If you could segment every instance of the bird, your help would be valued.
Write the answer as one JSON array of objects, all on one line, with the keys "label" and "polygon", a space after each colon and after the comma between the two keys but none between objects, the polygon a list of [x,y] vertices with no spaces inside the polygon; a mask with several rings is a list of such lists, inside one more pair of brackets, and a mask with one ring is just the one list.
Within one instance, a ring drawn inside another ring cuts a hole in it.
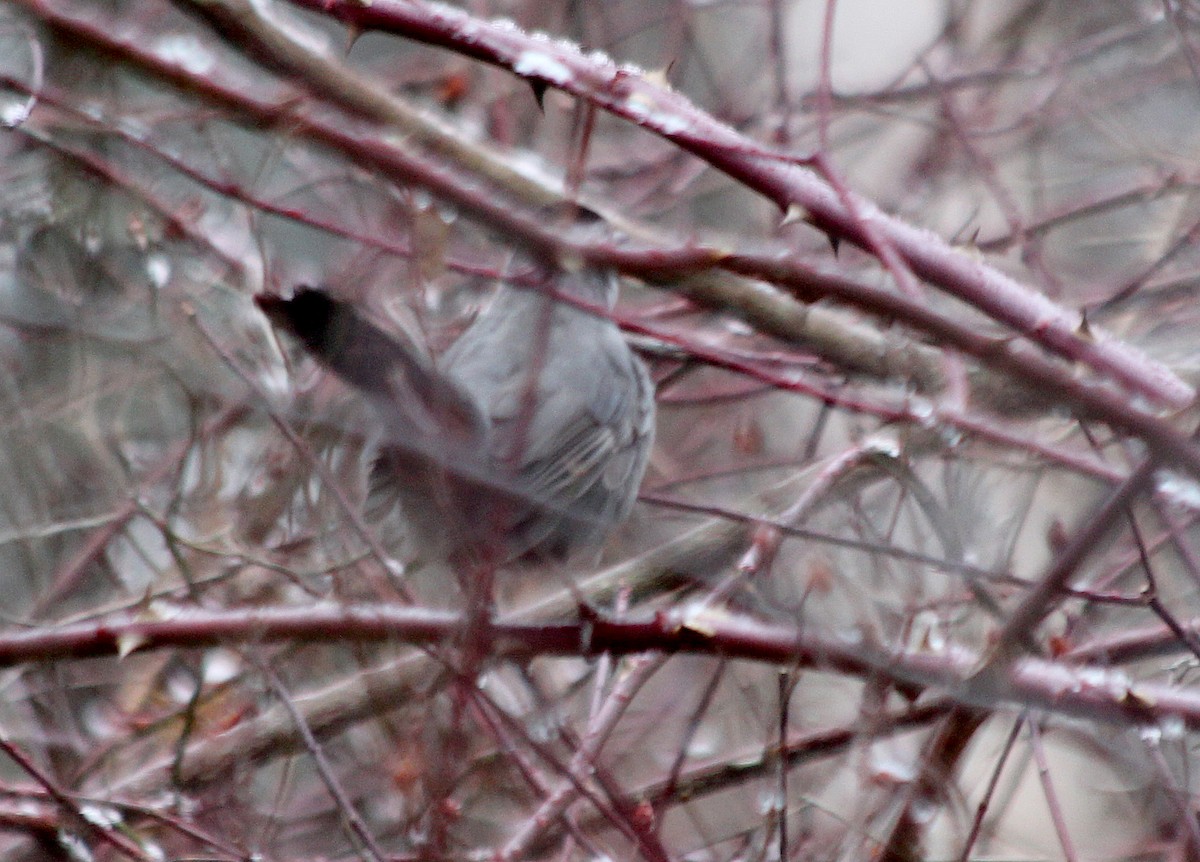
[{"label": "bird", "polygon": [[290,334],[318,363],[365,396],[379,422],[379,448],[371,473],[369,498],[394,495],[421,549],[427,554],[462,561],[565,560],[583,548],[597,546],[630,513],[648,463],[654,437],[655,395],[650,374],[610,317],[562,300],[556,293],[611,311],[619,287],[615,271],[587,268],[573,272],[540,263],[533,266],[538,287],[502,286],[490,303],[441,357],[432,358],[406,337],[385,331],[349,302],[337,298],[326,288],[299,284],[290,297],[256,294],[256,304],[275,327]]}]

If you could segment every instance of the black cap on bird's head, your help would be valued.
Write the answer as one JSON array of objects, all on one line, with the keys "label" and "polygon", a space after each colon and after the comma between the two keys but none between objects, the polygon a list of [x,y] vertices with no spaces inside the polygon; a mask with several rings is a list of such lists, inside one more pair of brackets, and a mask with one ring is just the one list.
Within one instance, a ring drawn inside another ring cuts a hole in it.
[{"label": "black cap on bird's head", "polygon": [[324,291],[308,286],[297,286],[291,299],[269,294],[254,295],[254,302],[274,325],[292,334],[311,350],[319,354],[328,348],[330,335],[335,330],[334,323],[341,306]]}]

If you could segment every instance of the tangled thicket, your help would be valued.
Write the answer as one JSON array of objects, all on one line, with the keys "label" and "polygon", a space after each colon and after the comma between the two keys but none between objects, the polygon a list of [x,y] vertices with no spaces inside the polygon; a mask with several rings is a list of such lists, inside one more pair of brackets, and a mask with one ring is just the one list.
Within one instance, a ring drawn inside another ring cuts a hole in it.
[{"label": "tangled thicket", "polygon": [[[1194,670],[1200,654],[1195,274],[1200,21],[1185,2],[660,2],[440,4],[418,0],[4,0],[0,5],[0,547],[5,622],[0,634],[0,845],[6,858],[421,859],[1179,859],[1200,857],[1192,742],[1200,717]],[[635,515],[596,555],[488,572],[494,592],[461,589],[463,572],[421,553],[398,518],[368,505],[371,413],[269,329],[251,298],[302,283],[327,283],[439,354],[506,275],[515,249],[624,275],[616,319],[653,371],[658,393],[657,443]]]}]

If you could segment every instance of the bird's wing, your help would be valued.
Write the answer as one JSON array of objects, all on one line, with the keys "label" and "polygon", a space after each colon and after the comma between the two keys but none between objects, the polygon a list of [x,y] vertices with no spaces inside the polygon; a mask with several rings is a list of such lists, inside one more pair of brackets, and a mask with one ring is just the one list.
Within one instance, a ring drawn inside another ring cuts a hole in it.
[{"label": "bird's wing", "polygon": [[509,453],[522,490],[534,504],[542,522],[536,527],[530,518],[531,542],[551,547],[584,544],[597,540],[629,512],[645,465],[652,433],[652,385],[643,364],[629,351],[619,333],[609,325],[583,329],[594,343],[572,345],[577,360],[543,367],[532,406],[505,418],[492,417],[498,438],[515,447]]}]

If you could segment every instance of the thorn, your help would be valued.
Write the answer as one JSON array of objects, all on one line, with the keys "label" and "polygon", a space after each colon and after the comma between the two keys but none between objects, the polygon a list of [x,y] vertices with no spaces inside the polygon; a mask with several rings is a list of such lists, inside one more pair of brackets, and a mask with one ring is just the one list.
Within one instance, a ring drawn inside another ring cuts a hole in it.
[{"label": "thorn", "polygon": [[544,102],[545,94],[548,88],[547,83],[538,79],[526,78],[527,81],[533,91],[534,97],[540,111],[544,114],[545,112]]},{"label": "thorn", "polygon": [[831,233],[827,233],[827,238],[831,247],[834,256],[837,258],[839,251],[842,240],[839,235]]},{"label": "thorn", "polygon": [[735,249],[722,247],[714,245],[707,250],[707,257],[710,264],[718,264],[734,255]]},{"label": "thorn", "polygon": [[788,205],[779,224],[780,228],[796,223],[807,220],[808,214],[806,210],[801,206],[793,202]]},{"label": "thorn", "polygon": [[666,66],[660,69],[650,70],[645,73],[644,78],[647,82],[668,90],[672,89],[669,78],[676,61],[673,57]]},{"label": "thorn", "polygon": [[1094,341],[1095,338],[1090,326],[1088,315],[1088,308],[1084,305],[1080,310],[1080,321],[1075,333],[1080,337],[1088,341]]},{"label": "thorn", "polygon": [[123,659],[140,647],[148,643],[149,639],[144,635],[133,633],[126,633],[117,636],[116,642],[118,654],[118,658]]}]

